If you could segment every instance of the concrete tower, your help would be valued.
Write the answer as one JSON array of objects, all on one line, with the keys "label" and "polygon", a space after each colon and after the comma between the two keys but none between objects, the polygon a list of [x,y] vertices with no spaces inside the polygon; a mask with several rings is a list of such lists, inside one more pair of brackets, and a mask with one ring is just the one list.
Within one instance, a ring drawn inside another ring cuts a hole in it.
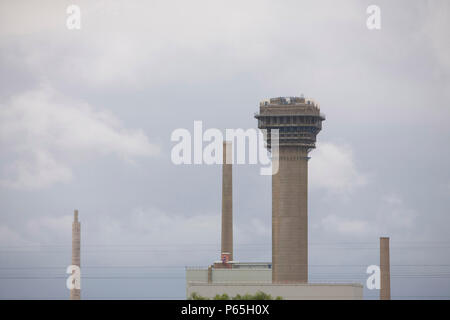
[{"label": "concrete tower", "polygon": [[[76,266],[80,267],[80,241],[81,237],[80,232],[81,232],[80,228],[80,224],[78,220],[78,210],[74,210],[74,220],[72,226],[72,265],[76,265]],[[80,291],[80,289],[74,289],[70,290],[70,299],[73,300],[80,300],[81,296]]]},{"label": "concrete tower", "polygon": [[232,261],[233,259],[233,235],[232,202],[232,142],[223,142],[223,155],[222,178],[222,219],[221,242],[221,260],[225,262]]},{"label": "concrete tower", "polygon": [[260,112],[254,116],[258,119],[258,128],[268,130],[267,139],[267,146],[270,151],[272,145],[270,129],[279,129],[279,168],[278,173],[272,176],[272,282],[277,283],[304,283],[308,281],[308,216],[307,211],[308,187],[308,154],[311,149],[315,148],[316,136],[320,131],[325,117],[320,111],[318,105],[311,100],[300,97],[281,97],[265,100],[260,103]]},{"label": "concrete tower", "polygon": [[380,286],[381,284],[380,293],[380,300],[391,300],[390,283],[390,256],[389,241],[389,237],[380,237],[380,275],[381,281]]}]

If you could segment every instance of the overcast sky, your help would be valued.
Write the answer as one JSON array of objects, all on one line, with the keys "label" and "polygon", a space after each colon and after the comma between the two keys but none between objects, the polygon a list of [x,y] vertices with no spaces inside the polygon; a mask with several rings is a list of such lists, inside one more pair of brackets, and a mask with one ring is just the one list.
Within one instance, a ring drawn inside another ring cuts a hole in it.
[{"label": "overcast sky", "polygon": [[[304,95],[318,101],[327,118],[310,161],[309,199],[310,281],[352,281],[365,284],[367,266],[379,263],[379,236],[391,236],[392,292],[393,298],[450,297],[450,36],[450,1],[438,1],[171,1],[0,1],[0,298],[68,298],[65,269],[70,263],[72,211],[78,208],[82,227],[82,298],[185,298],[184,266],[206,266],[219,258],[221,191],[221,168],[217,165],[174,165],[171,161],[171,133],[178,128],[193,130],[193,120],[202,120],[204,128],[255,128],[259,101],[267,97]],[[259,165],[234,165],[234,199],[235,259],[241,261],[271,261],[271,177],[259,175]],[[381,7],[381,30],[368,30],[366,9],[371,3]],[[73,3],[81,8],[81,30],[68,30],[66,8]],[[377,297],[379,292],[364,290],[365,298]]]}]

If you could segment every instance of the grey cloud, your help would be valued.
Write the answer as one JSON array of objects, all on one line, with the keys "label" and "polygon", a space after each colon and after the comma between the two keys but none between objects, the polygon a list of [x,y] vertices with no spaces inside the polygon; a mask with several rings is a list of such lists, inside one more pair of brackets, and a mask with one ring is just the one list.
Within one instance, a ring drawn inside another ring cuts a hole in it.
[{"label": "grey cloud", "polygon": [[[342,274],[366,275],[364,268],[351,269],[347,265],[377,264],[377,236],[386,233],[392,238],[393,265],[448,264],[448,230],[450,201],[448,195],[450,153],[447,147],[450,136],[450,80],[448,36],[449,2],[378,1],[382,11],[382,30],[368,31],[365,24],[368,1],[276,1],[217,2],[153,1],[145,4],[135,1],[78,1],[82,11],[82,30],[76,33],[65,29],[65,1],[41,1],[38,5],[23,1],[2,1],[0,11],[0,114],[3,121],[0,131],[2,178],[16,182],[18,169],[30,174],[21,181],[38,181],[40,171],[47,188],[15,189],[8,184],[0,186],[0,244],[13,251],[0,253],[2,263],[12,266],[52,265],[66,267],[70,258],[70,238],[59,228],[78,207],[83,230],[84,266],[109,265],[174,264],[180,268],[170,280],[157,279],[150,283],[113,281],[107,284],[85,281],[85,297],[118,295],[129,284],[125,296],[184,296],[184,264],[206,265],[218,257],[220,197],[220,166],[174,166],[170,160],[170,133],[179,127],[192,130],[193,120],[203,120],[205,127],[225,128],[256,128],[254,116],[260,99],[273,96],[306,94],[318,101],[327,118],[318,139],[318,149],[311,153],[309,207],[311,265],[342,264],[341,268],[326,271],[312,268],[313,273]],[[270,177],[260,177],[256,166],[234,166],[236,257],[240,260],[270,260],[271,186]],[[395,279],[393,295],[448,295],[449,279]],[[6,279],[0,286],[0,297],[30,296],[31,290]],[[49,282],[41,295],[66,298],[68,292],[57,282]],[[39,105],[41,112],[28,113],[33,122],[17,119],[17,99],[29,97],[20,110],[28,112]],[[48,85],[56,97],[43,101],[28,94]],[[82,138],[85,121],[101,126],[101,132]],[[62,131],[57,120],[44,127],[37,120],[46,116],[66,119]],[[148,247],[171,243],[166,253],[156,253]],[[15,251],[18,244],[22,250],[41,244],[48,245],[29,253]],[[197,244],[194,254],[185,250],[186,238]],[[30,282],[27,287],[39,288],[39,282]],[[139,271],[119,268],[118,273]],[[417,249],[417,240],[428,245]],[[160,149],[158,156],[153,156],[156,144]],[[168,270],[153,271],[159,276]],[[428,271],[413,266],[418,273]],[[72,116],[83,121],[70,122]]]}]

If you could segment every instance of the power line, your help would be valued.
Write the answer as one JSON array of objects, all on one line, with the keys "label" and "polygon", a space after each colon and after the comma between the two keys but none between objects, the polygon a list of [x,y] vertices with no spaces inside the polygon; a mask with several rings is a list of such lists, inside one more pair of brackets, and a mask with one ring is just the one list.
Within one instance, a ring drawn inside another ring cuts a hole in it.
[{"label": "power line", "polygon": [[[171,275],[148,275],[144,274],[132,275],[120,275],[84,275],[82,279],[108,279],[106,280],[118,279],[186,279],[185,276]],[[366,279],[368,275],[359,273],[311,273],[309,277],[311,279],[322,279],[345,280]],[[67,275],[45,275],[41,276],[33,275],[8,275],[6,276],[0,276],[0,279],[5,280],[17,279],[22,280],[67,279]],[[450,278],[450,273],[416,273],[414,274],[391,274],[391,278],[436,278],[443,279]]]},{"label": "power line", "polygon": [[[175,265],[120,265],[116,266],[110,265],[100,265],[92,266],[86,265],[88,266],[82,266],[82,269],[143,269],[147,268],[152,269],[164,268],[169,269],[200,268],[202,269],[207,267],[204,266],[197,266]],[[4,266],[5,267],[0,267],[0,270],[19,270],[42,269],[65,269],[68,267],[66,266],[7,266],[9,267]],[[309,267],[329,267],[333,268],[350,267],[367,267],[367,264],[309,264]],[[450,264],[392,264],[391,267],[450,267]]]},{"label": "power line", "polygon": [[[82,247],[151,247],[186,246],[190,247],[193,246],[212,246],[217,247],[220,243],[193,243],[151,244],[124,244],[120,243],[112,244],[93,244],[88,243],[86,244],[82,244]],[[309,245],[325,246],[348,245],[352,246],[357,245],[369,245],[373,247],[379,248],[378,244],[373,242],[356,241],[348,242],[334,242],[310,242]],[[17,247],[71,247],[71,243],[66,243],[62,244],[34,244],[12,245],[0,245],[0,248]],[[391,241],[391,245],[404,244],[414,244],[418,245],[431,244],[444,244],[450,246],[450,241]],[[235,245],[239,247],[244,246],[271,246],[271,242],[264,243],[258,242],[260,243],[236,243]]]}]

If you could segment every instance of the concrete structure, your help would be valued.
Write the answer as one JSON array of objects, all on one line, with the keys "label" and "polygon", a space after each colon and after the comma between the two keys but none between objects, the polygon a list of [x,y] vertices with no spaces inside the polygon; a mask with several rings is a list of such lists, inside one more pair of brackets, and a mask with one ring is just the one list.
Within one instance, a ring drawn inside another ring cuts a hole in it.
[{"label": "concrete structure", "polygon": [[[186,268],[186,292],[188,298],[193,292],[209,298],[226,293],[231,297],[238,295],[254,294],[260,291],[271,295],[275,298],[279,296],[286,299],[363,299],[363,286],[359,284],[309,284],[307,263],[308,259],[307,208],[307,160],[309,150],[315,147],[316,134],[321,130],[321,123],[325,118],[320,112],[317,104],[303,98],[276,98],[260,103],[260,114],[255,116],[259,121],[259,127],[263,129],[280,129],[280,141],[279,172],[272,179],[272,239],[273,262],[244,263],[233,260],[232,204],[232,179],[231,156],[231,143],[224,143],[224,158],[222,188],[222,232],[221,259],[206,268]],[[267,145],[270,150],[272,146],[270,131],[267,135]]]},{"label": "concrete structure", "polygon": [[380,237],[380,276],[381,280],[380,287],[381,285],[380,292],[380,300],[391,300],[390,283],[390,256],[389,241],[389,237]]},{"label": "concrete structure", "polygon": [[191,282],[216,284],[217,283],[253,283],[255,282],[272,283],[272,272],[270,263],[250,263],[230,262],[231,268],[226,268],[211,266],[207,268],[190,267],[186,268],[187,287],[189,287]]},{"label": "concrete structure", "polygon": [[308,208],[307,204],[308,192],[308,154],[311,149],[315,148],[316,136],[320,131],[325,117],[320,112],[319,106],[310,99],[306,99],[302,97],[282,97],[265,100],[260,103],[260,112],[254,116],[258,119],[258,128],[267,130],[267,146],[270,151],[272,146],[270,129],[279,129],[279,172],[272,177],[272,243],[273,283],[306,283],[308,279]]},{"label": "concrete structure", "polygon": [[[78,220],[78,210],[74,210],[74,220],[72,226],[72,265],[75,265],[79,267],[81,266],[80,261],[80,247],[81,233],[80,224]],[[80,300],[81,296],[81,294],[80,289],[74,289],[70,290],[70,299],[73,300]]]},{"label": "concrete structure", "polygon": [[280,297],[286,300],[315,299],[362,299],[363,295],[363,286],[360,284],[324,284],[320,283],[308,284],[280,284],[272,283],[272,264],[267,262],[239,262],[233,261],[230,268],[216,268],[212,265],[207,268],[200,268],[190,267],[186,268],[186,295],[188,297],[195,293],[205,297],[212,298],[217,294],[221,295],[225,293],[232,297],[237,295],[254,294],[260,291],[272,295],[273,298]]},{"label": "concrete structure", "polygon": [[222,283],[210,284],[202,282],[191,282],[187,288],[187,296],[189,297],[194,292],[201,296],[205,297],[212,298],[218,294],[221,295],[225,293],[232,297],[238,294],[242,295],[249,294],[255,294],[259,291],[269,294],[274,298],[280,297],[284,300],[362,300],[363,294],[363,286],[360,284],[300,284],[301,283],[293,284],[257,283],[247,283],[243,282],[237,283]]},{"label": "concrete structure", "polygon": [[222,177],[222,215],[221,250],[221,261],[226,263],[233,260],[233,218],[232,214],[233,210],[232,189],[232,142],[223,142],[223,154]]}]

